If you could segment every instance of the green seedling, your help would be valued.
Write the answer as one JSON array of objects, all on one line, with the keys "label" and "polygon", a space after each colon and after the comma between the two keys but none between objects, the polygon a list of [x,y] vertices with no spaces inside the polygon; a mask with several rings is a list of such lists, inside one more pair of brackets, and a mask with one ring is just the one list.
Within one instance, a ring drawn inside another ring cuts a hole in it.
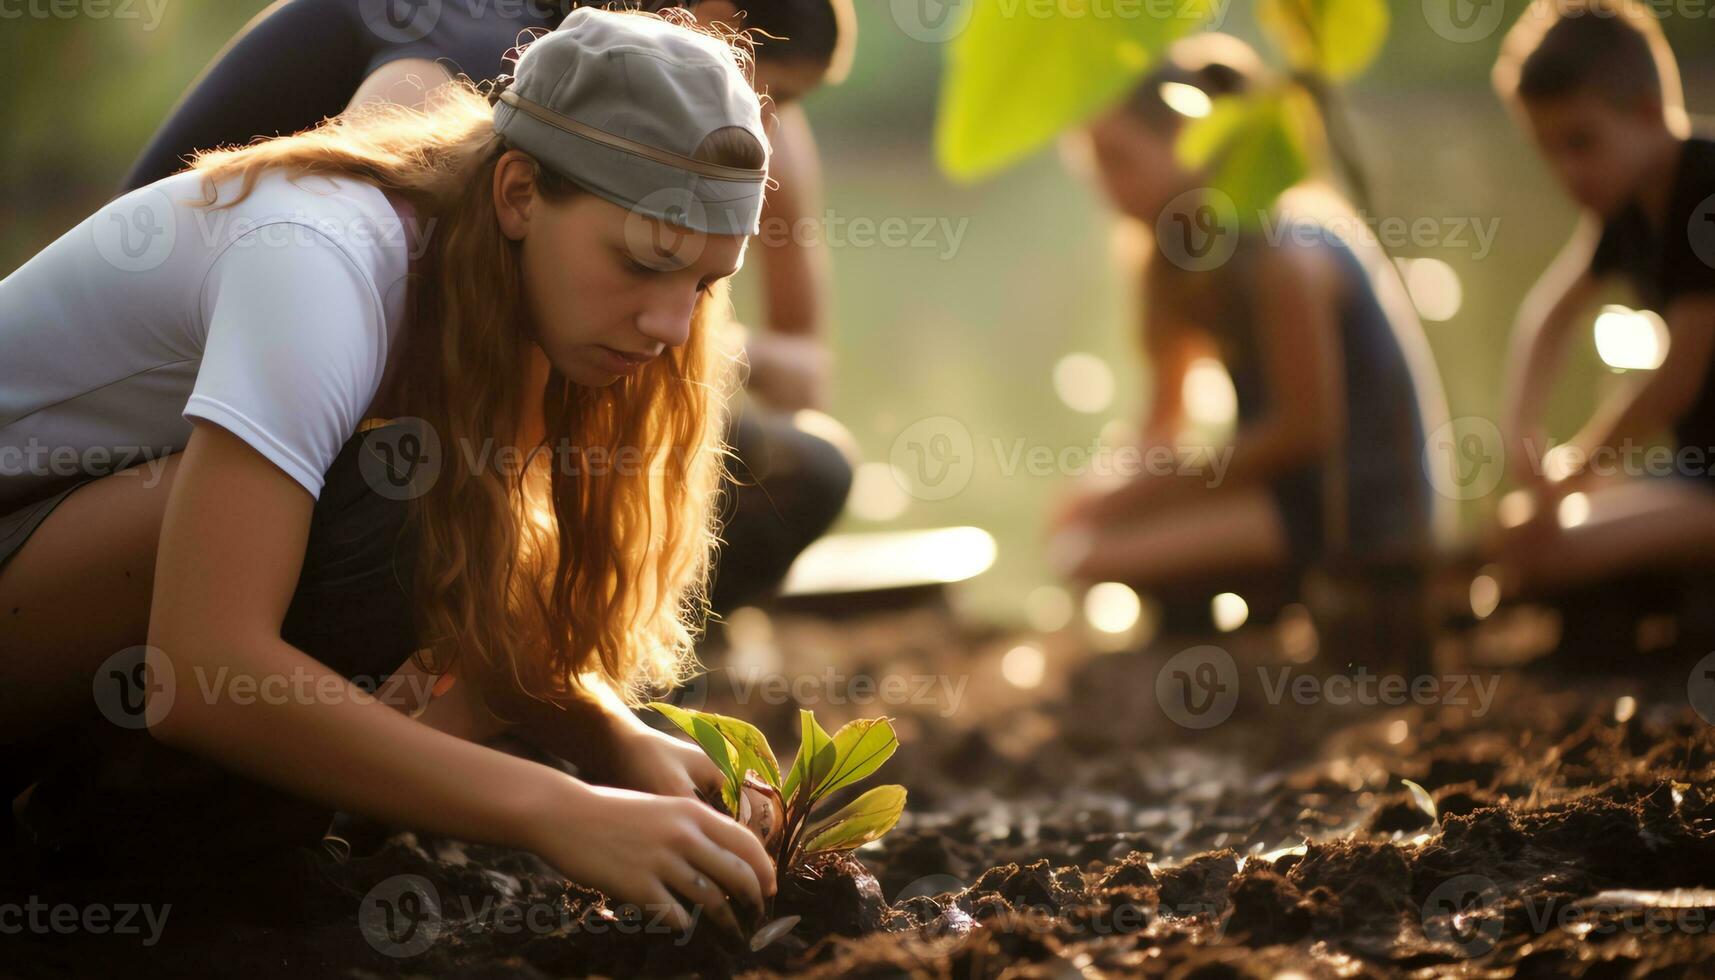
[{"label": "green seedling", "polygon": [[[816,855],[851,850],[880,838],[897,823],[906,802],[906,789],[897,785],[875,786],[829,815],[814,814],[818,804],[832,794],[872,775],[894,752],[899,742],[888,718],[853,720],[830,737],[808,710],[800,710],[802,738],[795,760],[784,774],[764,736],[754,726],[737,719],[657,702],[649,705],[669,719],[703,749],[724,775],[721,803],[734,818],[758,829],[782,879]],[[772,812],[757,814],[759,804]]]}]

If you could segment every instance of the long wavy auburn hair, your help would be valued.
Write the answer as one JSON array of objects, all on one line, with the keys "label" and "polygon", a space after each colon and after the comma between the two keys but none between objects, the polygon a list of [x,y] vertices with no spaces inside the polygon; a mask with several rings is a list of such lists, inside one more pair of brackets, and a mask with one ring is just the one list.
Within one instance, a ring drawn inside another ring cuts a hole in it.
[{"label": "long wavy auburn hair", "polygon": [[[694,666],[693,645],[707,615],[706,581],[717,536],[715,504],[724,467],[726,404],[737,372],[725,330],[731,314],[724,283],[698,299],[687,342],[607,388],[581,387],[552,370],[539,404],[547,436],[523,450],[529,462],[510,468],[470,465],[484,445],[518,445],[527,429],[524,381],[530,374],[532,345],[517,243],[501,234],[492,197],[493,172],[507,145],[492,132],[492,92],[462,80],[438,88],[423,110],[380,104],[349,112],[302,133],[199,154],[191,165],[204,176],[205,208],[227,208],[248,196],[265,171],[354,177],[409,201],[429,239],[410,276],[403,355],[405,414],[425,420],[441,440],[442,470],[426,492],[410,501],[418,545],[414,583],[420,667],[437,674],[458,665],[503,684],[483,687],[489,696],[505,687],[558,705],[585,693],[592,676],[607,681],[630,702],[681,682]],[[768,150],[743,129],[713,133],[695,156],[725,166],[763,168]],[[564,177],[538,166],[536,187],[548,201],[563,201],[585,191]],[[241,177],[237,197],[217,203],[216,183]],[[735,43],[735,57],[748,67],[748,54]]]}]

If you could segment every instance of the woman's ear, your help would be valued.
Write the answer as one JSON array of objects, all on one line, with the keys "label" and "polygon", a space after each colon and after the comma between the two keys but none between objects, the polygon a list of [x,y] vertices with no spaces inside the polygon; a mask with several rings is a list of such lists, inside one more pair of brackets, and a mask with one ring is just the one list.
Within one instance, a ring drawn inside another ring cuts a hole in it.
[{"label": "woman's ear", "polygon": [[510,240],[517,241],[525,237],[529,227],[531,212],[536,199],[536,162],[522,151],[508,150],[497,160],[493,177],[493,194],[495,211],[501,232]]}]

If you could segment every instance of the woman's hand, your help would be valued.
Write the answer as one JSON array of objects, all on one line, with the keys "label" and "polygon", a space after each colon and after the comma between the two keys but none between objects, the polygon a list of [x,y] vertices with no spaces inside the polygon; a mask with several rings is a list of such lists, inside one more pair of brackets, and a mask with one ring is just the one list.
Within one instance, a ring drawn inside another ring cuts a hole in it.
[{"label": "woman's hand", "polygon": [[[619,740],[622,748],[614,765],[620,785],[636,791],[711,801],[721,801],[725,777],[701,749],[690,742],[645,727]],[[781,809],[778,801],[759,789],[748,786],[744,789],[743,823],[766,845],[777,844],[781,825]]]},{"label": "woman's hand", "polygon": [[666,796],[719,799],[725,776],[699,747],[639,723],[634,726],[620,721],[622,729],[616,738],[616,749],[611,768],[615,785],[632,790]]},{"label": "woman's hand", "polygon": [[545,805],[533,807],[524,821],[524,845],[574,881],[603,891],[615,904],[638,906],[646,924],[664,921],[679,930],[690,930],[701,913],[738,936],[749,936],[732,907],[734,901],[745,908],[745,920],[754,926],[777,887],[774,866],[755,836],[736,822],[698,801],[595,786],[567,779]]}]

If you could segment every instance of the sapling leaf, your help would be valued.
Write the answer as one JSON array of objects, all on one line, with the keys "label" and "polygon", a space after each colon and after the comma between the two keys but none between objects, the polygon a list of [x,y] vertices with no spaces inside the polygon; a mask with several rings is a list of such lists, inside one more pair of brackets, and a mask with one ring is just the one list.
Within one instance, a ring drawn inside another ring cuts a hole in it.
[{"label": "sapling leaf", "polygon": [[648,705],[662,714],[693,739],[723,774],[722,799],[730,814],[736,818],[740,811],[740,786],[742,782],[742,772],[739,768],[738,754],[718,728],[703,713],[660,702],[655,702]]},{"label": "sapling leaf", "polygon": [[1283,51],[1294,69],[1304,72],[1316,72],[1334,80],[1346,80],[1358,75],[1371,64],[1382,48],[1389,30],[1389,8],[1383,0],[1261,0],[1254,9],[1258,27]]},{"label": "sapling leaf", "polygon": [[716,727],[737,752],[738,760],[737,771],[753,770],[773,788],[779,789],[782,783],[778,762],[765,737],[753,724],[732,717],[709,713],[699,713]]},{"label": "sapling leaf", "polygon": [[825,820],[810,828],[803,851],[806,855],[826,851],[850,850],[881,837],[896,824],[903,810],[907,795],[905,787],[897,785],[884,785],[869,790]]},{"label": "sapling leaf", "polygon": [[874,772],[893,754],[899,742],[888,718],[855,720],[843,726],[833,737],[835,760],[824,782],[816,789],[814,797],[819,798],[856,783]]},{"label": "sapling leaf", "polygon": [[799,795],[803,796],[806,807],[815,801],[813,792],[825,779],[834,766],[835,751],[831,736],[816,722],[812,710],[800,709],[801,742],[792,767],[782,788],[782,792],[790,808],[795,806]]},{"label": "sapling leaf", "polygon": [[[879,838],[895,825],[905,805],[905,789],[887,785],[865,793],[827,819],[810,826],[809,815],[818,800],[873,774],[897,749],[898,738],[888,718],[863,719],[845,724],[831,737],[808,710],[800,710],[801,742],[792,766],[781,781],[777,758],[758,729],[741,720],[664,703],[650,704],[696,742],[724,775],[722,801],[734,817],[755,828],[784,873],[807,855],[819,851],[849,850]],[[755,806],[759,801],[772,807],[772,816],[759,816]],[[747,797],[747,788],[762,796]]]},{"label": "sapling leaf", "polygon": [[[1135,10],[1124,16],[1094,16],[1089,3],[1046,4],[1047,14],[1019,15],[1016,3],[922,4],[923,11],[949,9],[953,26],[964,28],[949,33],[935,140],[938,160],[947,174],[964,182],[991,175],[1117,103],[1150,71],[1169,44],[1227,8],[1220,0],[1183,0],[1148,11]],[[969,11],[962,25],[957,7]]]},{"label": "sapling leaf", "polygon": [[1216,99],[1208,115],[1185,124],[1177,141],[1176,154],[1186,168],[1207,173],[1209,186],[1224,193],[1231,203],[1238,226],[1225,231],[1256,230],[1279,195],[1305,177],[1309,167],[1305,144],[1306,121],[1315,111],[1300,92],[1282,90],[1241,97],[1231,96]]},{"label": "sapling leaf", "polygon": [[701,713],[664,702],[651,702],[645,706],[652,709],[664,716],[689,737],[696,739],[693,720]]}]

